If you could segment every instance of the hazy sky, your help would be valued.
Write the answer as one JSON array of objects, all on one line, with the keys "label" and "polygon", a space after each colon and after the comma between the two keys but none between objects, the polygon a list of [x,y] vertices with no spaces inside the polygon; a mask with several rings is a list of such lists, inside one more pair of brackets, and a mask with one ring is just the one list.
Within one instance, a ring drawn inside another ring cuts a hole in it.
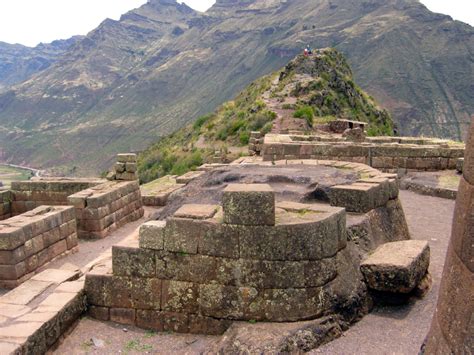
[{"label": "hazy sky", "polygon": [[[0,41],[11,43],[19,43],[35,47],[39,42],[50,42],[56,39],[64,39],[79,34],[84,35],[96,27],[106,18],[118,19],[120,15],[131,9],[141,6],[147,0],[0,0]],[[454,18],[474,25],[474,0],[420,0],[433,11],[448,14]],[[213,4],[215,0],[183,0],[190,6],[203,12]]]}]

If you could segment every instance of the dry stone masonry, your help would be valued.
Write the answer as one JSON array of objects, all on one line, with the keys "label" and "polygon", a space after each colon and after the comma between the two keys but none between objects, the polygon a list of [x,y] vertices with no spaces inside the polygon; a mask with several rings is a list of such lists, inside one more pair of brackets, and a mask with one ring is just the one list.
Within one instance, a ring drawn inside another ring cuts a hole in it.
[{"label": "dry stone masonry", "polygon": [[78,237],[88,239],[106,237],[111,231],[143,216],[143,209],[140,191],[137,178],[136,161],[136,154],[118,154],[115,169],[114,181],[108,181],[104,179],[56,178],[35,178],[29,181],[12,182],[12,190],[1,192],[0,219],[4,219],[30,211],[40,206],[74,206],[77,220]]},{"label": "dry stone masonry", "polygon": [[267,134],[264,141],[262,153],[264,161],[307,159],[334,160],[361,163],[380,169],[391,171],[395,171],[399,169],[420,170],[436,170],[455,169],[459,158],[464,157],[464,146],[460,144],[455,144],[444,140],[424,138],[394,137],[367,137],[364,142],[350,142],[341,137],[328,135],[324,136],[284,135]]},{"label": "dry stone masonry", "polygon": [[9,219],[0,223],[0,287],[7,288],[13,288],[32,277],[37,269],[48,262],[65,253],[76,250],[78,244],[74,208],[67,206],[43,206]]},{"label": "dry stone masonry", "polygon": [[342,119],[338,119],[330,122],[329,123],[329,130],[332,132],[341,134],[349,130],[358,129],[360,129],[363,133],[368,125],[368,123],[364,122],[349,120]]},{"label": "dry stone masonry", "polygon": [[[287,201],[276,202],[274,190],[268,184],[230,184],[222,191],[222,204],[184,204],[167,219],[147,222],[141,226],[138,240],[133,238],[113,248],[112,266],[94,270],[86,276],[86,291],[91,315],[97,318],[162,331],[220,334],[228,328],[232,321],[255,321],[290,322],[317,318],[327,314],[333,314],[341,307],[350,307],[349,323],[367,311],[368,295],[354,250],[356,240],[392,241],[409,239],[409,234],[399,202],[396,175],[382,173],[362,164],[331,161],[307,161],[307,169],[318,169],[323,166],[352,169],[360,176],[360,183],[372,187],[359,197],[369,201],[358,217],[347,220],[345,207],[350,209],[355,203],[353,198],[342,198],[343,194],[330,205],[326,203],[303,203]],[[376,237],[370,234],[384,224],[383,230]],[[199,171],[213,171],[203,166]],[[368,251],[376,248],[375,244],[368,247]]]},{"label": "dry stone masonry", "polygon": [[249,154],[252,156],[257,155],[255,156],[260,156],[264,139],[264,138],[261,132],[257,131],[253,131],[250,135],[249,144]]},{"label": "dry stone masonry", "polygon": [[12,202],[13,196],[11,192],[12,191],[0,191],[0,221],[10,218],[12,215]]},{"label": "dry stone masonry", "polygon": [[136,154],[117,154],[117,161],[114,166],[113,170],[114,171],[107,176],[109,180],[130,181],[138,180],[137,159]]},{"label": "dry stone masonry", "polygon": [[184,184],[178,184],[175,176],[165,176],[161,178],[146,184],[140,186],[143,204],[146,206],[158,206],[156,207],[166,206],[166,205],[171,194],[185,186]]},{"label": "dry stone masonry", "polygon": [[319,317],[328,305],[320,300],[337,276],[337,255],[346,247],[344,210],[325,205],[313,206],[289,203],[276,206],[273,192],[268,185],[231,185],[224,191],[223,208],[216,205],[185,205],[167,221],[149,222],[141,227],[139,247],[113,247],[113,274],[88,274],[86,280],[86,290],[93,315],[157,330],[203,333],[222,333],[233,320],[294,321]]},{"label": "dry stone masonry", "polygon": [[68,197],[69,204],[75,207],[77,218],[79,238],[89,239],[104,238],[112,231],[130,222],[141,218],[144,213],[138,181],[117,181],[102,184],[79,192]]},{"label": "dry stone masonry", "polygon": [[45,354],[59,340],[62,335],[68,331],[86,309],[85,295],[83,289],[84,280],[76,280],[79,276],[77,272],[58,269],[47,269],[32,278],[13,290],[0,297],[0,354]]},{"label": "dry stone masonry", "polygon": [[68,205],[68,196],[83,190],[100,184],[105,182],[105,180],[97,179],[85,179],[53,178],[34,178],[33,180],[12,182],[11,190],[12,198],[12,212],[14,216],[31,210],[37,207],[45,205],[54,206]]},{"label": "dry stone masonry", "polygon": [[427,354],[472,354],[474,347],[474,221],[472,217],[474,210],[474,116],[473,118],[469,134],[462,176],[455,208],[451,239],[440,288],[438,303],[424,351]]}]

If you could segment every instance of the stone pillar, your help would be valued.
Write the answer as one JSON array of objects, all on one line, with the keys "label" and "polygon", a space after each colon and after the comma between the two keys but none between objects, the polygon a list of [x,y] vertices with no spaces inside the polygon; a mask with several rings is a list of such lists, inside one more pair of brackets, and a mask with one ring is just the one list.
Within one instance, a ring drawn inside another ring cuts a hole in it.
[{"label": "stone pillar", "polygon": [[138,180],[137,162],[137,158],[136,154],[126,153],[128,154],[117,154],[117,161],[114,166],[113,171],[107,177],[108,180],[131,181]]},{"label": "stone pillar", "polygon": [[472,354],[474,350],[474,116],[470,131],[466,148],[464,167],[455,208],[451,240],[446,259],[437,307],[426,342],[424,352],[426,354]]}]

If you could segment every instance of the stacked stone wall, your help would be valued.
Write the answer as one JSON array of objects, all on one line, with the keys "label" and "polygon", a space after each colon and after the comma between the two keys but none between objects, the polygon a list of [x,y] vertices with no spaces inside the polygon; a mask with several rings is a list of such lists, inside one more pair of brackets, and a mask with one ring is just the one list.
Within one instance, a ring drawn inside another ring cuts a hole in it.
[{"label": "stacked stone wall", "polygon": [[330,122],[329,124],[329,128],[330,132],[339,133],[341,134],[348,130],[359,128],[363,131],[365,131],[365,127],[368,126],[366,122],[355,121],[339,119],[340,120],[335,120]]},{"label": "stacked stone wall", "polygon": [[[87,274],[86,289],[92,315],[101,319],[136,325],[145,328],[183,332],[220,334],[235,320],[274,321],[278,322],[317,318],[331,307],[328,295],[338,274],[338,258],[346,246],[344,209],[321,205],[315,206],[287,203],[277,208],[277,224],[275,220],[274,194],[268,186],[261,189],[251,184],[249,189],[240,187],[224,192],[224,207],[205,205],[184,205],[170,220],[149,222],[141,227],[139,245],[115,246],[113,250],[113,275],[101,272]],[[255,216],[256,203],[261,218]]]},{"label": "stacked stone wall", "polygon": [[0,221],[10,218],[12,215],[12,204],[13,196],[11,192],[12,191],[1,191],[0,194]]},{"label": "stacked stone wall", "polygon": [[108,180],[131,181],[138,180],[137,155],[130,153],[124,154],[117,154],[117,161],[114,166],[112,171],[107,177]]},{"label": "stacked stone wall", "polygon": [[474,116],[473,118],[469,134],[462,176],[455,208],[451,239],[444,268],[440,289],[438,303],[424,351],[427,354],[472,354],[474,347],[474,223],[473,217],[474,211]]},{"label": "stacked stone wall", "polygon": [[0,287],[13,288],[33,276],[36,270],[60,255],[70,251],[74,251],[78,244],[74,208],[66,206],[43,206],[9,219],[0,223]]},{"label": "stacked stone wall", "polygon": [[121,182],[108,182],[79,192],[68,197],[69,204],[75,207],[76,211],[79,237],[87,239],[104,238],[112,231],[128,223],[136,220],[142,217],[144,213],[138,181],[125,181]]},{"label": "stacked stone wall", "polygon": [[460,145],[450,145],[443,141],[435,140],[385,137],[369,138],[363,143],[346,142],[335,138],[313,137],[282,135],[266,135],[263,147],[263,161],[270,161],[305,159],[332,160],[354,162],[366,164],[377,169],[392,170],[402,169],[415,170],[435,170],[456,169],[458,159],[464,156],[464,148]]},{"label": "stacked stone wall", "polygon": [[249,141],[249,153],[251,156],[256,155],[260,156],[264,139],[264,138],[261,132],[257,131],[251,132],[251,133]]},{"label": "stacked stone wall", "polygon": [[59,178],[60,179],[42,179],[26,181],[20,181],[12,182],[12,187],[11,191],[12,197],[12,214],[17,215],[31,210],[37,207],[45,205],[52,205],[57,206],[68,205],[68,196],[97,185],[101,184],[105,180],[93,179],[88,180]]}]

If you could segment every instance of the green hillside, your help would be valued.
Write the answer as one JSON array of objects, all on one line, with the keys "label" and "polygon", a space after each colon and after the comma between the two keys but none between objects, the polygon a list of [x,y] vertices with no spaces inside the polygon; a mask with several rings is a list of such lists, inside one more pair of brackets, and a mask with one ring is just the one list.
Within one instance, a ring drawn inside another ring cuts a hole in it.
[{"label": "green hillside", "polygon": [[374,135],[393,135],[393,121],[386,111],[379,108],[371,97],[365,93],[354,83],[351,70],[344,56],[334,49],[318,50],[312,57],[298,56],[280,71],[263,77],[252,83],[233,100],[223,104],[213,113],[201,117],[192,124],[188,125],[156,143],[139,156],[139,167],[141,182],[147,182],[167,174],[180,175],[206,162],[211,162],[217,150],[223,151],[230,160],[246,153],[250,132],[255,131],[269,132],[278,128],[275,124],[277,118],[281,121],[301,121],[305,131],[309,133],[315,130],[318,124],[325,123],[336,118],[346,118],[363,121],[369,123],[368,133]]}]

